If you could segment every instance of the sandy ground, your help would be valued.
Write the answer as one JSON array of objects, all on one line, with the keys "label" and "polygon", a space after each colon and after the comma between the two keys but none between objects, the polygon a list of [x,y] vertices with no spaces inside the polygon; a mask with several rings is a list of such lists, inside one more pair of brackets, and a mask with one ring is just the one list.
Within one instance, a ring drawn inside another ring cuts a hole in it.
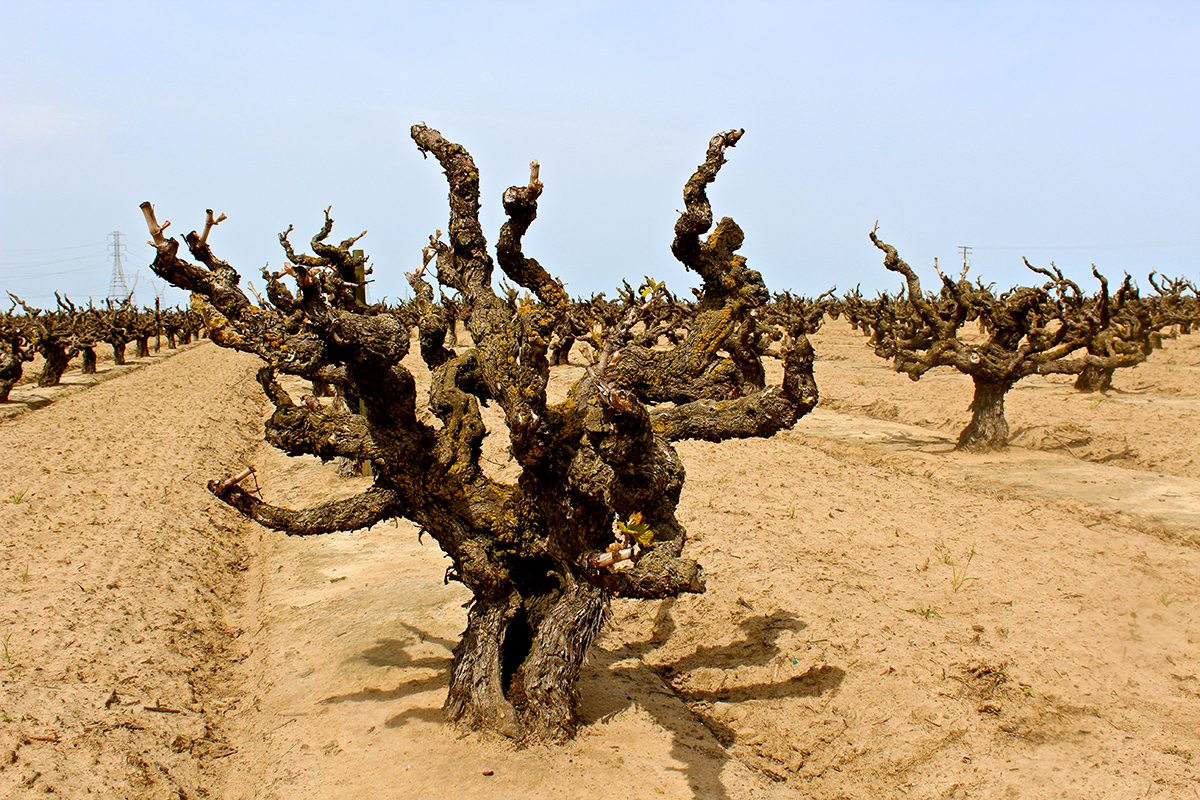
[{"label": "sandy ground", "polygon": [[[522,748],[448,727],[440,711],[451,648],[465,621],[463,588],[442,585],[445,559],[406,522],[354,533],[292,541],[238,519],[209,496],[202,483],[254,462],[266,498],[303,506],[362,488],[315,461],[287,458],[258,444],[261,409],[251,359],[204,344],[0,422],[5,468],[0,484],[0,637],[5,644],[0,711],[0,796],[292,798],[396,797],[733,798],[1200,797],[1200,473],[1195,408],[1200,399],[1200,336],[1179,337],[1139,368],[1118,374],[1113,394],[1080,396],[1064,380],[1030,379],[1011,391],[1006,408],[1019,446],[1000,456],[965,456],[951,450],[971,397],[967,378],[934,372],[917,384],[891,372],[844,323],[833,322],[815,338],[822,406],[794,429],[771,440],[679,445],[689,475],[680,512],[709,576],[707,594],[654,603],[620,602],[582,680],[584,728],[570,744]],[[496,475],[511,472],[499,437],[488,438]],[[579,370],[571,366],[555,374],[560,391]]]},{"label": "sandy ground", "polygon": [[226,625],[227,611],[238,603],[240,573],[246,568],[245,529],[238,516],[214,504],[203,485],[208,474],[232,469],[257,446],[259,403],[246,359],[214,358],[215,347],[204,344],[154,364],[102,373],[103,382],[85,388],[78,374],[45,406],[21,386],[12,392],[18,406],[41,405],[0,423],[4,471],[0,495],[0,637],[4,644],[0,697],[0,796],[150,797],[193,796],[213,760],[229,751],[218,724],[230,666],[238,656],[237,633]]}]

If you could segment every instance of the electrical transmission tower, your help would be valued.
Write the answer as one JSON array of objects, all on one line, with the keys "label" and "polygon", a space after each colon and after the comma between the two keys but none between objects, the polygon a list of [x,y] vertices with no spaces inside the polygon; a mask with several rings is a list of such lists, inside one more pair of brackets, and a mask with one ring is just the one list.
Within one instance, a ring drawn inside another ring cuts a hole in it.
[{"label": "electrical transmission tower", "polygon": [[114,230],[109,236],[111,249],[112,267],[108,298],[117,303],[121,303],[130,297],[131,293],[127,285],[126,279],[122,264],[122,250],[124,246],[121,240],[123,233]]}]

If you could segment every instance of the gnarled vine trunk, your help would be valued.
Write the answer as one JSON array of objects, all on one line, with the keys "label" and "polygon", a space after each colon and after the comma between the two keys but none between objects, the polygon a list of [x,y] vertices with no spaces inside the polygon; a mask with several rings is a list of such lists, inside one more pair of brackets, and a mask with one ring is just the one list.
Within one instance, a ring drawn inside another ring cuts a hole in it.
[{"label": "gnarled vine trunk", "polygon": [[1004,396],[1013,385],[1012,381],[996,380],[973,376],[974,386],[974,394],[971,406],[972,418],[960,435],[956,449],[979,453],[1003,450],[1008,446],[1009,427],[1004,415]]},{"label": "gnarled vine trunk", "polygon": [[0,403],[7,403],[12,389],[20,379],[23,373],[23,361],[17,354],[8,352],[0,349]]},{"label": "gnarled vine trunk", "polygon": [[[467,150],[420,123],[411,129],[419,151],[436,157],[450,184],[448,242],[431,236],[421,269],[407,277],[417,293],[413,306],[421,356],[430,370],[429,409],[442,425],[429,425],[416,406],[415,380],[403,363],[414,321],[410,313],[364,306],[353,292],[368,271],[354,236],[337,245],[327,242],[334,221],[328,216],[308,255],[294,252],[286,232],[279,236],[289,263],[284,273],[263,272],[271,307],[256,306],[238,287],[239,274],[213,254],[206,240],[217,220],[209,210],[204,232],[184,237],[199,267],[178,257],[179,242],[164,237],[148,202],[142,205],[157,251],[152,270],[190,292],[215,344],[254,353],[265,362],[257,378],[276,409],[266,424],[266,440],[286,453],[370,462],[374,485],[358,496],[298,511],[274,506],[240,488],[237,477],[209,482],[213,493],[248,517],[293,536],[356,530],[396,516],[415,521],[453,561],[445,578],[462,582],[473,594],[464,636],[455,649],[445,709],[453,720],[519,737],[558,739],[575,731],[579,669],[614,597],[663,598],[705,589],[701,566],[683,555],[687,534],[675,515],[685,473],[672,441],[762,436],[790,427],[817,404],[812,348],[796,325],[778,333],[784,380],[765,389],[750,319],[769,296],[761,277],[737,254],[743,232],[727,217],[714,227],[706,190],[743,132],[720,133],[710,141],[705,160],[687,183],[671,251],[704,281],[704,291],[685,339],[669,352],[631,345],[631,329],[660,297],[658,289],[601,343],[599,358],[559,403],[547,402],[549,341],[566,320],[569,304],[563,284],[522,251],[522,237],[534,219],[543,187],[534,161],[527,186],[512,186],[502,195],[506,217],[492,259],[479,224],[479,173]],[[480,466],[485,402],[503,411],[511,453],[522,471],[513,484],[492,480]],[[349,403],[343,409],[309,396],[297,404],[275,378],[281,372],[334,386]],[[491,286],[496,262],[509,280],[532,294],[515,313]],[[451,350],[446,334],[456,316],[465,319],[473,346]],[[430,267],[436,282],[455,297],[456,309],[436,300],[423,272]],[[295,280],[297,292],[283,283],[285,274]]]},{"label": "gnarled vine trunk", "polygon": [[[884,267],[905,277],[905,296],[894,298],[884,295],[871,304],[849,295],[844,309],[853,323],[871,334],[876,354],[893,360],[895,368],[917,381],[932,367],[949,366],[973,378],[972,420],[959,436],[957,449],[981,453],[1006,448],[1010,430],[1004,416],[1004,395],[1017,381],[1032,375],[1077,374],[1076,388],[1098,390],[1109,388],[1113,369],[1134,366],[1145,358],[1137,347],[1153,324],[1146,314],[1131,307],[1136,297],[1128,277],[1115,298],[1109,296],[1107,280],[1093,267],[1093,274],[1102,284],[1098,298],[1086,298],[1080,288],[1052,264],[1048,270],[1025,263],[1030,270],[1049,279],[1043,286],[1015,287],[998,295],[980,280],[973,285],[963,275],[958,281],[938,271],[943,285],[938,295],[923,291],[915,271],[900,258],[896,248],[880,240],[872,230],[870,240],[885,254]],[[977,319],[987,338],[981,342],[959,338],[962,324]]]},{"label": "gnarled vine trunk", "polygon": [[551,366],[564,366],[569,365],[570,352],[574,345],[576,340],[574,336],[564,336],[552,349],[549,354]]},{"label": "gnarled vine trunk", "polygon": [[57,386],[61,382],[61,378],[75,352],[74,347],[69,347],[60,342],[44,340],[38,344],[38,350],[45,360],[36,385],[42,387]]},{"label": "gnarled vine trunk", "polygon": [[1112,379],[1115,370],[1102,368],[1087,364],[1079,374],[1074,384],[1074,389],[1083,393],[1106,392],[1112,388]]}]

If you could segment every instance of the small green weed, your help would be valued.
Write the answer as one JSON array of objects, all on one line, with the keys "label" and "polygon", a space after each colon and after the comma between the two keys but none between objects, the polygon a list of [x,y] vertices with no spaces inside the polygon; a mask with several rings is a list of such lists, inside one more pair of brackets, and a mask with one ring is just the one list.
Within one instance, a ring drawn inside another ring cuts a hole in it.
[{"label": "small green weed", "polygon": [[976,577],[968,577],[967,571],[972,560],[976,552],[973,544],[967,556],[965,563],[960,567],[951,563],[952,573],[952,589],[956,594],[967,580],[980,580]]},{"label": "small green weed", "polygon": [[1138,620],[1138,615],[1136,611],[1131,611],[1129,614],[1130,619],[1129,623],[1129,630],[1132,641],[1142,641],[1142,637]]},{"label": "small green weed", "polygon": [[1172,745],[1165,748],[1163,751],[1166,754],[1179,756],[1187,762],[1191,762],[1194,756],[1192,752],[1185,751],[1174,745]]},{"label": "small green weed", "polygon": [[976,552],[973,544],[963,564],[959,565],[955,564],[950,548],[940,539],[935,548],[942,562],[951,567],[952,590],[957,593],[967,581],[980,580],[975,577],[968,577],[967,572],[970,564]]},{"label": "small green weed", "polygon": [[920,616],[924,619],[929,620],[932,616],[941,619],[942,617],[937,608],[933,606],[918,605],[917,607],[904,610],[908,613],[911,613]]}]

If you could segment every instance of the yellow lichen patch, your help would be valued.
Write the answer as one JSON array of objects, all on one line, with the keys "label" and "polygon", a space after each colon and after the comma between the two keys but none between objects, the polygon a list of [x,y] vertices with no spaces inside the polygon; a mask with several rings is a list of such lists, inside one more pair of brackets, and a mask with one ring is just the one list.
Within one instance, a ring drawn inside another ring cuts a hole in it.
[{"label": "yellow lichen patch", "polygon": [[734,321],[734,309],[728,304],[719,309],[703,313],[698,321],[698,333],[690,343],[693,349],[693,363],[690,371],[705,367],[714,354],[726,340],[733,329]]},{"label": "yellow lichen patch", "polygon": [[209,336],[212,341],[219,346],[234,349],[244,349],[246,343],[244,338],[238,333],[228,328],[210,328],[209,332]]}]

